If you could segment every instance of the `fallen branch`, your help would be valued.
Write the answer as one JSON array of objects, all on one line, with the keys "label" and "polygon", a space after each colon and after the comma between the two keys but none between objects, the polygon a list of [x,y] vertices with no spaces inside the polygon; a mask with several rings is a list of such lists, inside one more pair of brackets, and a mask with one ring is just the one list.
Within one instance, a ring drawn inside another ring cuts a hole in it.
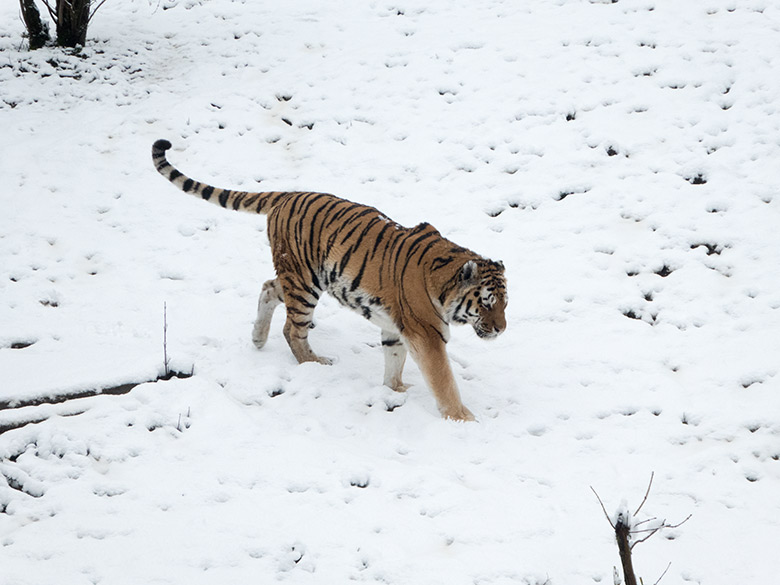
[{"label": "fallen branch", "polygon": [[[166,375],[159,375],[153,379],[131,382],[114,386],[63,393],[29,399],[9,400],[0,400],[0,411],[6,410],[17,412],[21,409],[46,405],[53,405],[103,395],[112,396],[123,395],[128,393],[139,385],[152,382],[167,381],[173,378],[185,379],[191,377],[194,373],[194,366],[192,372],[182,372],[171,370]],[[30,424],[37,424],[51,417],[49,413],[44,415],[34,408],[29,415],[17,420],[0,420],[0,434],[23,427]],[[66,415],[69,416],[83,413],[84,410],[79,409]]]}]

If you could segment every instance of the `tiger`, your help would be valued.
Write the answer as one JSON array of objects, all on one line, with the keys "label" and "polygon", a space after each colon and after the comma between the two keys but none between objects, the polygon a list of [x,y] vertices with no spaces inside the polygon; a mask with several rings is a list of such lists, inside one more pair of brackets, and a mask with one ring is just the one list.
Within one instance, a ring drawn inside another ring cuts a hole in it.
[{"label": "tiger", "polygon": [[433,226],[425,222],[409,229],[391,220],[375,208],[325,193],[300,191],[248,192],[220,188],[191,179],[168,162],[165,152],[172,147],[168,140],[157,140],[152,146],[152,159],[157,171],[182,191],[229,209],[267,215],[267,230],[276,277],[262,284],[252,335],[253,344],[260,350],[266,343],[274,310],[283,303],[287,311],[282,333],[297,362],[333,363],[313,351],[308,340],[314,310],[323,292],[327,292],[341,304],[359,313],[381,329],[381,345],[384,355],[384,385],[400,393],[408,389],[401,376],[409,352],[434,395],[441,417],[458,421],[475,421],[473,413],[464,405],[446,351],[450,324],[470,324],[479,338],[494,339],[506,329],[507,287],[503,262],[489,260],[444,238]]}]

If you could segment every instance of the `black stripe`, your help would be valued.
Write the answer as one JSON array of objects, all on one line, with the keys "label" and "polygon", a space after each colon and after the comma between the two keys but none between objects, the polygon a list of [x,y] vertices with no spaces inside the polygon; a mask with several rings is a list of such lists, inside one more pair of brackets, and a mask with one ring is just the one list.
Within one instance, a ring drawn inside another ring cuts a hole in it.
[{"label": "black stripe", "polygon": [[341,238],[341,242],[339,243],[343,244],[352,236],[355,231],[359,226],[360,225],[356,225],[349,230],[345,236]]},{"label": "black stripe", "polygon": [[308,308],[315,308],[317,304],[309,302],[308,300],[303,297],[299,295],[290,293],[289,295],[286,295],[302,304],[304,306]]},{"label": "black stripe", "polygon": [[354,209],[364,207],[362,205],[344,200],[342,201],[346,206],[333,215],[325,226],[329,226],[333,223],[340,220],[345,215]]},{"label": "black stripe", "polygon": [[460,313],[461,308],[465,299],[465,297],[464,297],[462,298],[461,298],[454,312],[453,311],[453,315],[458,315],[458,313]]},{"label": "black stripe", "polygon": [[446,344],[447,342],[447,340],[444,335],[437,327],[433,326],[431,328],[438,334],[442,341]]},{"label": "black stripe", "polygon": [[324,218],[315,232],[316,223],[316,222],[320,215],[324,213],[326,217],[333,207],[339,203],[339,199],[333,198],[334,200],[329,203],[320,206],[314,214],[311,221],[311,225],[309,235],[309,246],[312,251],[315,250],[315,233],[316,233],[317,244],[316,249],[318,250],[317,259],[318,266],[324,262],[325,255],[330,247],[330,245],[326,248],[321,245],[321,237],[323,229]]},{"label": "black stripe", "polygon": [[[315,234],[319,236],[322,230],[321,225],[317,231],[316,226],[316,220],[328,205],[319,205],[317,209],[313,213],[309,225],[308,249],[306,251],[309,257],[309,262],[313,264],[315,255],[318,263],[322,262],[319,253],[315,254],[315,250],[319,250],[315,246]],[[316,203],[327,197],[327,195],[319,193],[312,197],[311,198],[306,208],[306,212],[308,213],[312,206]]]},{"label": "black stripe", "polygon": [[291,199],[285,202],[286,205],[289,201],[289,207],[285,229],[285,233],[290,234],[291,232],[291,224],[294,216],[296,212],[296,207],[300,201],[306,194],[302,192],[298,192],[294,193],[291,193]]},{"label": "black stripe", "polygon": [[172,181],[184,175],[179,171],[174,168],[173,167],[169,175],[169,180]]},{"label": "black stripe", "polygon": [[[345,226],[346,225],[355,221],[368,214],[375,213],[377,212],[372,208],[367,208],[350,217],[343,222]],[[345,243],[360,226],[360,224],[357,224],[342,238],[341,243]]]},{"label": "black stripe", "polygon": [[350,247],[341,258],[341,262],[339,264],[339,276],[343,273],[346,266],[350,258],[353,251],[353,248]]},{"label": "black stripe", "polygon": [[192,188],[195,182],[191,178],[187,178],[182,185],[182,190],[186,192],[189,192]]},{"label": "black stripe", "polygon": [[338,234],[337,230],[336,232],[332,232],[328,239],[326,243],[326,251],[331,249],[335,243],[335,241],[338,235]]},{"label": "black stripe", "polygon": [[357,275],[356,276],[351,285],[350,290],[354,292],[358,288],[363,276],[366,265],[368,258],[367,252],[363,259],[363,261]]},{"label": "black stripe", "polygon": [[387,230],[391,227],[391,223],[385,223],[385,224],[380,231],[375,240],[371,254],[372,259],[376,253],[378,248],[382,241]]},{"label": "black stripe", "polygon": [[415,239],[410,246],[409,254],[413,253],[414,249],[423,241],[428,238],[437,236],[438,234],[435,230],[424,234]]},{"label": "black stripe", "polygon": [[389,253],[388,261],[387,259],[389,265],[394,268],[398,253],[394,252],[396,247],[400,243],[401,246],[403,246],[404,239],[402,235],[396,232],[396,237],[392,241],[389,247],[386,247],[383,251],[381,262],[384,266],[386,257]]},{"label": "black stripe", "polygon": [[313,297],[314,297],[315,301],[319,299],[319,292],[316,290],[312,288],[305,283],[298,282],[298,286],[299,286],[308,294]]},{"label": "black stripe", "polygon": [[223,189],[218,197],[219,202],[221,206],[226,208],[227,206],[228,199],[232,191]]},{"label": "black stripe", "polygon": [[269,197],[267,202],[270,208],[276,207],[279,203],[283,199],[290,193],[285,192],[277,192],[273,197]]},{"label": "black stripe", "polygon": [[437,242],[438,241],[432,241],[431,243],[430,241],[422,251],[418,259],[417,264],[419,266],[425,257],[427,253]]},{"label": "black stripe", "polygon": [[412,241],[406,255],[403,266],[401,269],[401,275],[402,279],[406,271],[417,248],[421,242],[428,238],[432,237],[436,237],[439,233],[432,231],[427,233],[420,236]]},{"label": "black stripe", "polygon": [[301,210],[302,215],[307,215],[310,209],[316,202],[328,195],[321,193],[311,193],[309,198],[305,205]]},{"label": "black stripe", "polygon": [[434,260],[431,266],[431,271],[435,271],[444,267],[451,263],[455,259],[451,256],[445,258],[439,257]]},{"label": "black stripe", "polygon": [[373,217],[364,228],[356,240],[351,246],[358,248],[357,247],[361,246],[364,239],[368,232],[381,220],[377,217]]},{"label": "black stripe", "polygon": [[311,274],[312,282],[313,286],[318,290],[321,290],[320,282],[318,277],[313,267],[310,264],[309,269]]},{"label": "black stripe", "polygon": [[243,207],[248,208],[255,204],[255,203],[259,197],[260,199],[260,194],[258,193],[255,193],[251,194],[247,194],[249,195],[246,200]]},{"label": "black stripe", "polygon": [[204,200],[208,201],[210,198],[215,188],[210,185],[206,185],[201,192],[201,196]]},{"label": "black stripe", "polygon": [[232,204],[233,210],[238,210],[240,207],[242,202],[247,195],[247,193],[241,193],[237,195]]}]

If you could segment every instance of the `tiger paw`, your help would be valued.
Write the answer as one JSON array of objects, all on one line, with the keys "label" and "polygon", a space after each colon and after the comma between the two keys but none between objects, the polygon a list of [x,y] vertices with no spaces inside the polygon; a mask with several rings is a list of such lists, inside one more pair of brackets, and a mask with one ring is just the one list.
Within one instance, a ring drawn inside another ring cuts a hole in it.
[{"label": "tiger paw", "polygon": [[383,384],[388,387],[394,391],[399,393],[403,393],[407,391],[412,385],[410,384],[406,384],[400,381],[386,380]]},{"label": "tiger paw", "polygon": [[468,421],[475,421],[475,417],[471,411],[463,405],[460,405],[443,412],[442,414],[445,419],[467,422]]}]

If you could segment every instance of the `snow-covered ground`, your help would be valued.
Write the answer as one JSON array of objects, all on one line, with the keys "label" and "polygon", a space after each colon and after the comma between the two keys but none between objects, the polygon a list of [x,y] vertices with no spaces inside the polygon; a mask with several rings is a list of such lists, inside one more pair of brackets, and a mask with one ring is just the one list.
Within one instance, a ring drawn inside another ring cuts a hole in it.
[{"label": "snow-covered ground", "polygon": [[[126,0],[105,3],[91,24],[88,47],[78,56],[55,49],[25,52],[16,2],[0,6],[0,430],[0,584],[364,583],[470,585],[612,583],[618,547],[591,485],[612,514],[622,503],[638,507],[654,470],[654,485],[638,519],[691,520],[635,546],[635,568],[648,585],[669,568],[661,583],[774,583],[780,524],[780,6],[770,0],[365,1]],[[227,212],[179,193],[152,169],[149,146],[158,137],[172,140],[171,162],[199,179],[229,188],[326,190],[376,207],[406,226],[429,220],[450,239],[507,265],[510,296],[507,331],[494,342],[479,341],[470,328],[455,328],[449,349],[464,401],[479,422],[462,424],[442,420],[415,364],[407,365],[408,393],[399,396],[383,386],[379,330],[326,297],[319,306],[311,345],[338,363],[297,365],[281,334],[282,311],[262,352],[252,347],[250,335],[260,285],[273,274],[264,218]],[[167,305],[167,351],[173,368],[193,377],[140,384],[124,395],[100,395],[58,402],[50,398],[153,380],[163,371],[163,303]]]}]

